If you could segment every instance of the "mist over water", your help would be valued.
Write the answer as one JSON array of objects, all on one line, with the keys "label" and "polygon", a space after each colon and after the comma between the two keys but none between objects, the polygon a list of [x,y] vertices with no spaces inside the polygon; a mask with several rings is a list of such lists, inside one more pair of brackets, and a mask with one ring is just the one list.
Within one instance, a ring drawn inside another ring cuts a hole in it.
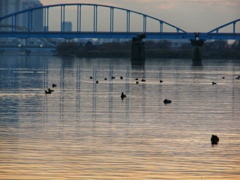
[{"label": "mist over water", "polygon": [[[240,80],[235,78],[240,75],[240,60],[203,60],[201,64],[194,64],[192,60],[180,59],[147,59],[145,64],[139,64],[131,63],[130,59],[92,59],[62,58],[50,56],[0,56],[0,179],[190,179],[240,179],[240,159],[239,155],[240,147],[240,110]],[[217,145],[212,146],[210,140],[212,134],[216,134],[220,140]],[[44,94],[48,87],[55,91],[51,94]],[[172,104],[163,104],[164,99],[172,99]],[[120,97],[122,92],[128,96],[124,100]],[[53,83],[58,87],[52,88]],[[145,78],[146,82],[140,80]],[[216,85],[211,84],[216,81]]]}]

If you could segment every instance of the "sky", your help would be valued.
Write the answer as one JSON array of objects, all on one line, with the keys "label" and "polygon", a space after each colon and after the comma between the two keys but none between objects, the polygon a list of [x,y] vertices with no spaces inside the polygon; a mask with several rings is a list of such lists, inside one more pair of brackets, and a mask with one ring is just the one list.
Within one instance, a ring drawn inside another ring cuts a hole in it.
[{"label": "sky", "polygon": [[[65,3],[86,3],[101,4],[119,7],[143,13],[149,15],[167,22],[176,26],[188,32],[207,32],[213,29],[229,22],[240,18],[240,0],[40,0],[45,5]],[[240,21],[236,25],[236,32],[240,32]]]}]

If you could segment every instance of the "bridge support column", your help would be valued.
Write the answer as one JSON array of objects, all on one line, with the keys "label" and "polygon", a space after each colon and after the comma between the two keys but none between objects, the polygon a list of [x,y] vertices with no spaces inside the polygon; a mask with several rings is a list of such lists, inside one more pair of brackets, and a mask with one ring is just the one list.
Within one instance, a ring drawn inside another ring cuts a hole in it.
[{"label": "bridge support column", "polygon": [[147,36],[145,34],[141,34],[141,35],[136,36],[138,37],[133,37],[132,40],[132,45],[131,56],[131,60],[138,61],[144,61],[145,59],[145,42],[144,42],[141,40]]},{"label": "bridge support column", "polygon": [[199,38],[199,34],[195,34],[195,39],[190,41],[192,42],[191,43],[193,47],[192,60],[196,62],[196,61],[200,61],[201,63],[202,57],[202,47],[204,44],[204,40],[200,39]]}]

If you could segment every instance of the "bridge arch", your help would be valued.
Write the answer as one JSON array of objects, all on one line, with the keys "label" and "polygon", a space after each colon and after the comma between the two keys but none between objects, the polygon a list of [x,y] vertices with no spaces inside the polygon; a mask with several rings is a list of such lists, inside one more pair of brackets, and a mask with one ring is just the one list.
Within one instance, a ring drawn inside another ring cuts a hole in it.
[{"label": "bridge arch", "polygon": [[219,33],[219,29],[220,30],[224,28],[232,25],[232,32],[230,32],[235,34],[236,32],[236,23],[239,22],[240,22],[240,19],[236,19],[236,20],[229,22],[218,27],[213,29],[214,30],[212,30],[207,33]]},{"label": "bridge arch", "polygon": [[[96,4],[82,3],[70,3],[66,4],[58,4],[36,7],[13,13],[0,18],[0,24],[7,20],[11,24],[7,24],[12,27],[12,32],[16,31],[20,25],[19,19],[20,15],[21,17],[24,13],[27,18],[27,27],[25,27],[26,31],[30,32],[31,31],[37,31],[33,29],[33,19],[34,13],[38,11],[42,11],[43,15],[43,26],[49,27],[50,20],[50,16],[49,10],[56,8],[60,8],[60,16],[57,18],[60,18],[60,27],[59,32],[63,32],[65,28],[64,22],[66,21],[66,8],[71,6],[76,8],[76,14],[75,18],[76,30],[78,32],[83,32],[82,23],[82,9],[85,7],[90,7],[93,9],[93,13],[91,14],[93,23],[91,32],[99,32],[98,26],[99,27],[98,16],[99,14],[98,9],[103,8],[107,9],[109,13],[109,20],[105,20],[109,22],[108,32],[115,32],[115,11],[121,11],[125,16],[126,28],[125,32],[131,32],[131,27],[132,23],[131,18],[132,15],[136,15],[142,19],[142,29],[137,31],[140,33],[144,33],[148,31],[148,27],[147,25],[148,21],[153,21],[159,23],[159,28],[158,32],[163,33],[166,27],[171,28],[176,31],[174,32],[187,33],[184,30],[174,25],[160,19],[135,11],[123,8],[105,5]],[[50,31],[46,27],[43,31]]]}]

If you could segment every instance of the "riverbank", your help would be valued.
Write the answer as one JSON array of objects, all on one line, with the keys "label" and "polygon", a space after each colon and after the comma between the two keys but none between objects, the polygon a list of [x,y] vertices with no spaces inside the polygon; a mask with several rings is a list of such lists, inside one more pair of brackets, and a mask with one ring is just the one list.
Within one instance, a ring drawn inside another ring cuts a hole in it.
[{"label": "riverbank", "polygon": [[[95,58],[93,57],[102,58],[113,58],[118,57],[131,58],[131,43],[130,41],[122,43],[106,43],[94,45],[90,42],[84,45],[71,42],[59,44],[56,49],[56,54],[59,56],[67,56],[84,57]],[[181,47],[173,48],[170,42],[166,41],[162,41],[161,43],[151,42],[146,42],[145,47],[145,54],[146,58],[180,58],[187,59],[192,58],[193,48],[190,44],[185,44]],[[210,59],[240,59],[240,49],[238,45],[238,47],[230,48],[223,44],[216,46],[217,43],[213,44],[208,43],[202,47],[202,57]]]},{"label": "riverbank", "polygon": [[35,48],[28,48],[28,51],[24,51],[19,49],[20,48],[2,48],[0,51],[0,55],[8,56],[11,55],[21,56],[22,55],[31,55],[35,56],[39,55],[43,56],[56,55],[56,51],[55,48],[46,49],[42,48],[44,49],[37,48],[39,49]]}]

